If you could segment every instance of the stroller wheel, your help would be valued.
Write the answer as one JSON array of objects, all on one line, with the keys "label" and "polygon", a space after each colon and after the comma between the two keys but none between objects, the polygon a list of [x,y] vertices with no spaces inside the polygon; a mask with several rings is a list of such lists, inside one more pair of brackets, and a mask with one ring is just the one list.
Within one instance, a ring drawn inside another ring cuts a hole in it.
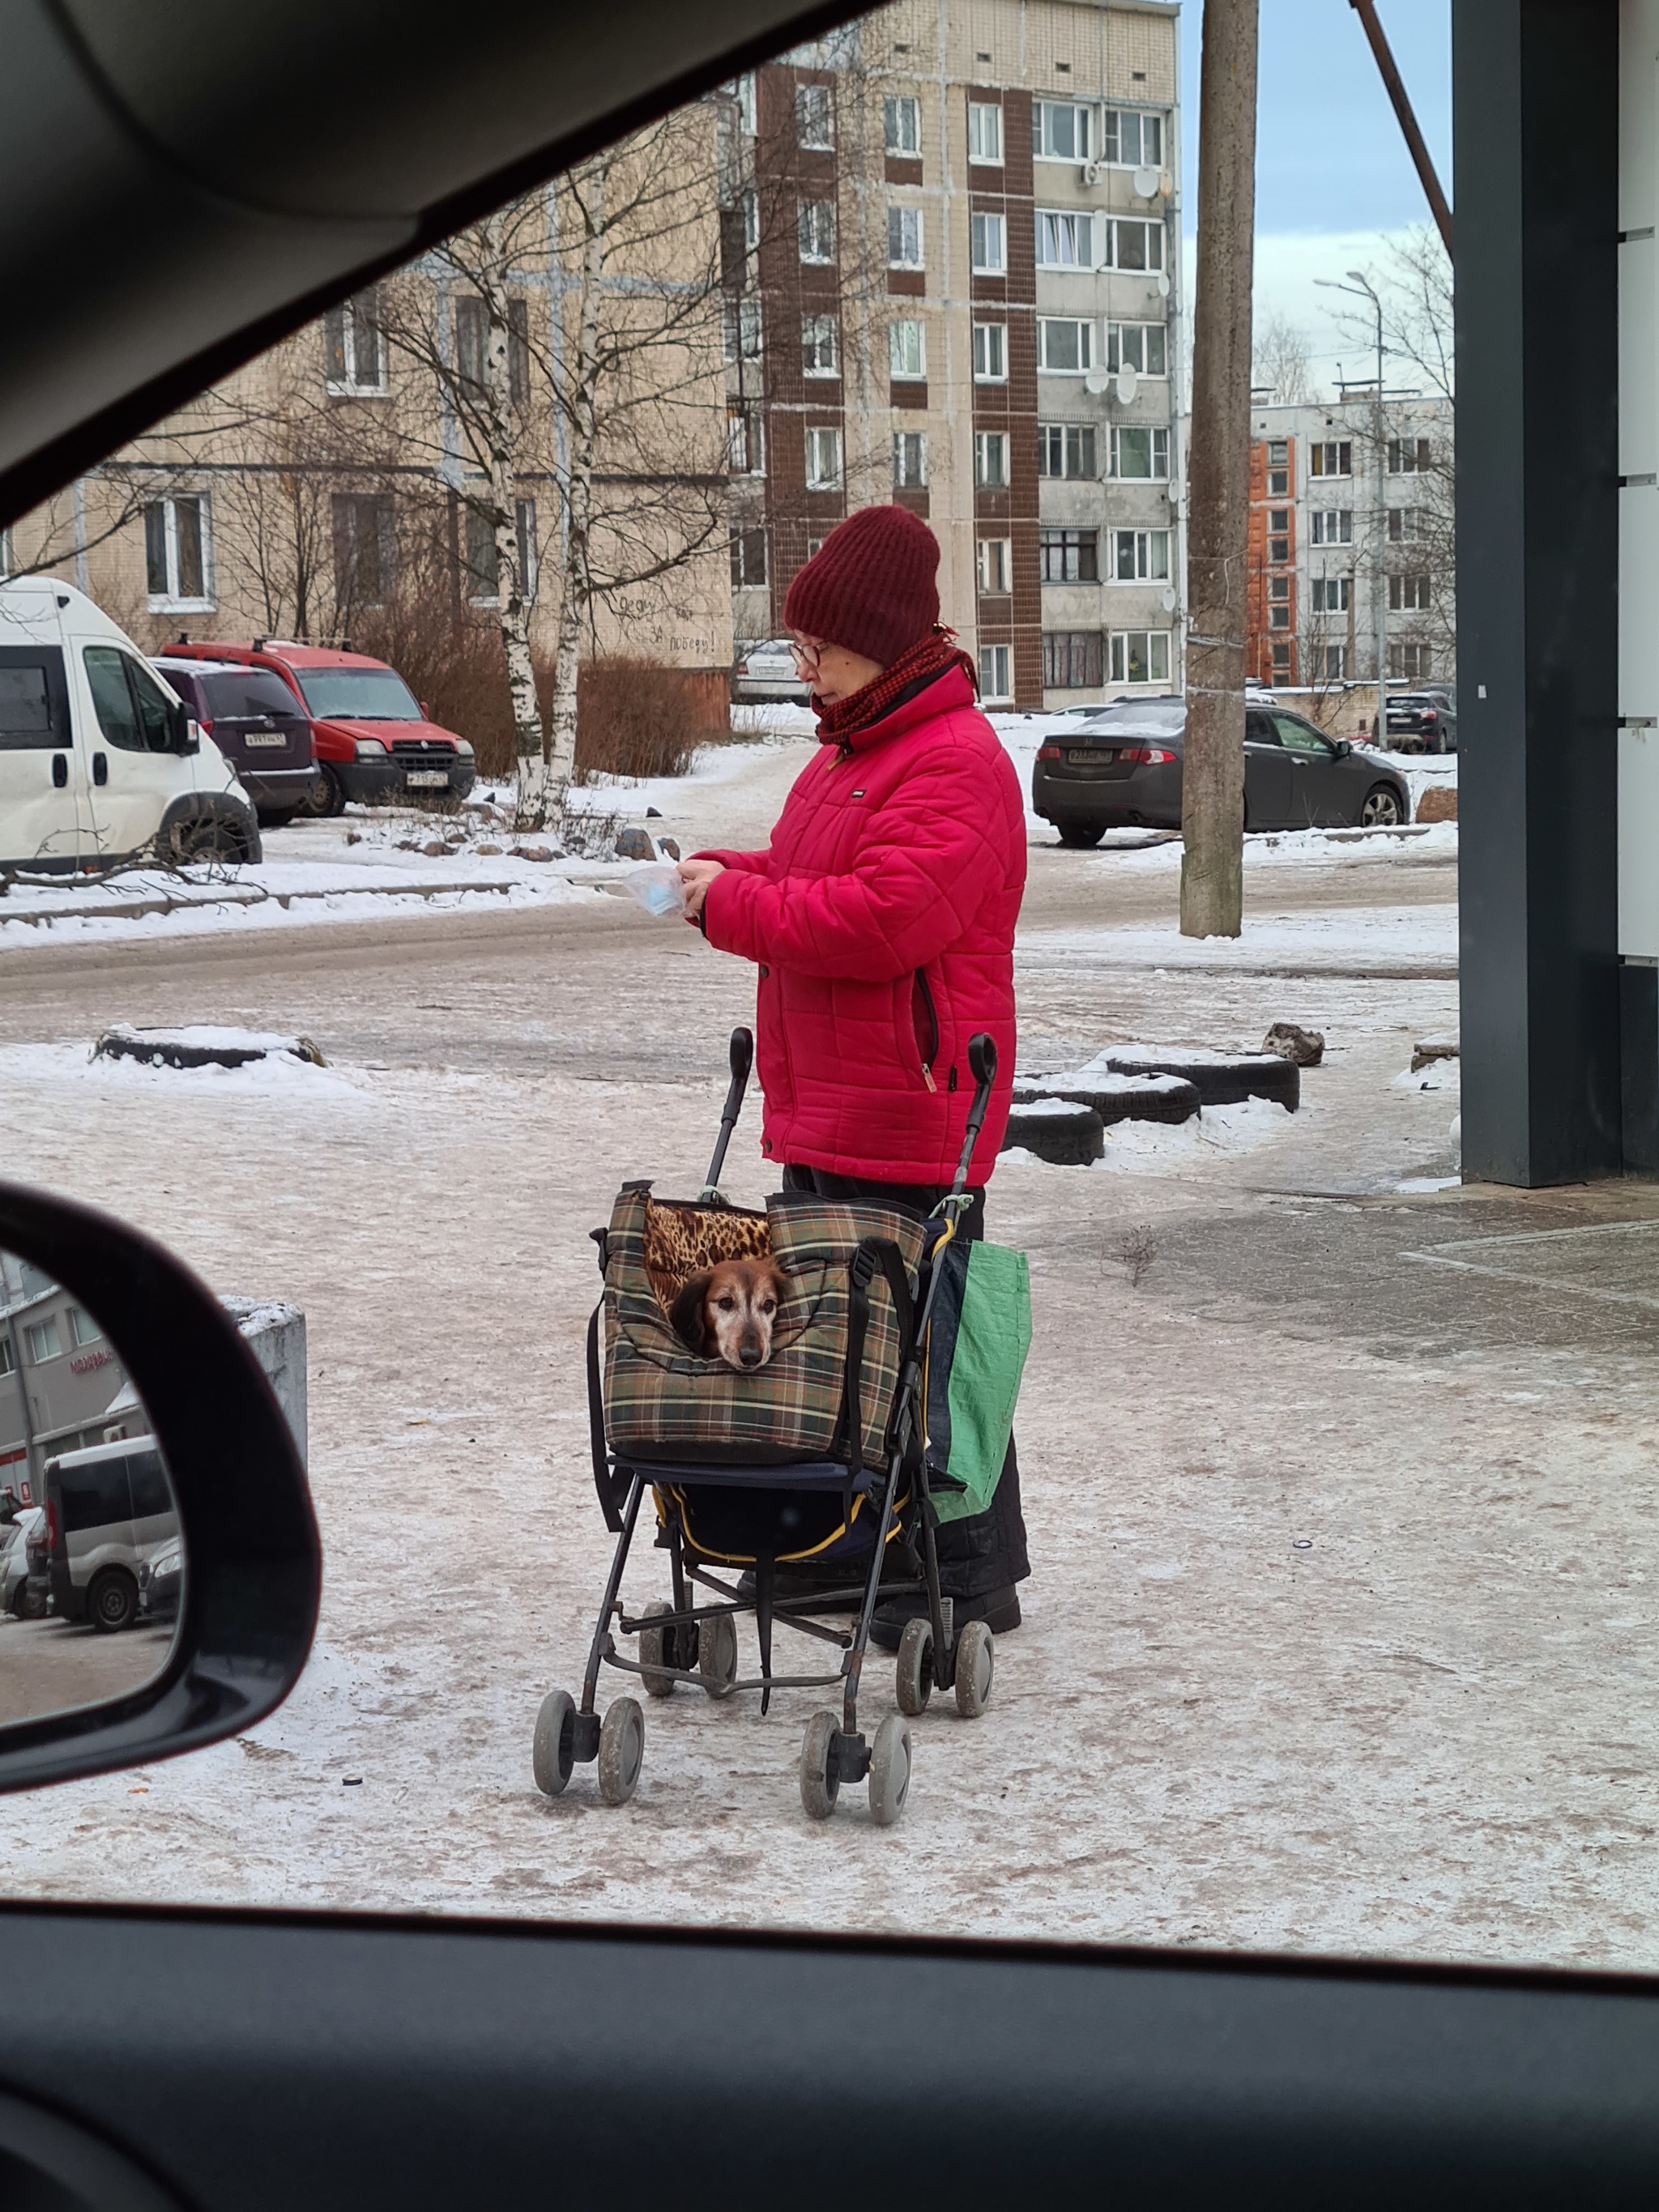
[{"label": "stroller wheel", "polygon": [[604,1803],[622,1805],[633,1796],[641,1771],[644,1744],[644,1713],[637,1700],[626,1696],[613,1702],[605,1713],[600,1731],[598,1765],[599,1795]]},{"label": "stroller wheel", "polygon": [[991,1700],[994,1662],[994,1637],[983,1620],[971,1620],[964,1624],[957,1643],[955,1687],[958,1711],[963,1718],[977,1718]]},{"label": "stroller wheel", "polygon": [[926,1618],[917,1617],[907,1621],[900,1640],[896,1665],[896,1699],[901,1714],[911,1717],[920,1716],[927,1708],[934,1686],[931,1625]]},{"label": "stroller wheel", "polygon": [[722,1698],[729,1695],[738,1671],[738,1648],[735,1625],[730,1614],[718,1614],[703,1620],[699,1626],[698,1667],[705,1690],[711,1698]]},{"label": "stroller wheel", "polygon": [[[678,1656],[665,1647],[676,1637],[676,1631],[656,1628],[641,1628],[639,1638],[639,1653],[643,1686],[648,1696],[663,1698],[672,1696],[677,1685],[673,1676],[659,1671],[665,1663],[678,1664]],[[672,1607],[659,1601],[646,1606],[646,1618],[672,1614]]]},{"label": "stroller wheel", "polygon": [[555,1689],[546,1695],[539,1710],[533,1739],[532,1764],[536,1785],[550,1798],[562,1794],[574,1766],[574,1702],[568,1692]]},{"label": "stroller wheel", "polygon": [[911,1741],[907,1720],[900,1714],[890,1714],[883,1720],[877,1733],[871,1756],[869,1786],[871,1814],[875,1826],[892,1826],[899,1820],[907,1801],[911,1776]]},{"label": "stroller wheel", "polygon": [[836,1713],[821,1711],[809,1722],[805,1735],[800,1759],[799,1780],[802,1803],[808,1815],[817,1820],[827,1819],[834,1810],[839,1788],[839,1777],[833,1767],[833,1747],[839,1724]]}]

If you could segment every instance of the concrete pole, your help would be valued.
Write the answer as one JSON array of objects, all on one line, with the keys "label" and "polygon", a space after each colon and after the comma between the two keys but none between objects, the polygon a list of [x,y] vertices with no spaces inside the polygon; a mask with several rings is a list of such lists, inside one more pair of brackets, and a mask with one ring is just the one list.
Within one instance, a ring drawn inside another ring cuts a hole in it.
[{"label": "concrete pole", "polygon": [[1205,0],[1202,27],[1196,270],[1188,532],[1188,616],[1180,929],[1186,936],[1237,936],[1242,929],[1245,648],[1258,0]]},{"label": "concrete pole", "polygon": [[1375,649],[1377,682],[1377,742],[1380,748],[1387,745],[1386,700],[1388,635],[1388,588],[1387,568],[1388,519],[1386,499],[1386,425],[1383,397],[1384,351],[1382,312],[1380,300],[1367,283],[1376,319],[1376,372],[1374,422],[1376,480],[1376,547],[1373,572]]}]

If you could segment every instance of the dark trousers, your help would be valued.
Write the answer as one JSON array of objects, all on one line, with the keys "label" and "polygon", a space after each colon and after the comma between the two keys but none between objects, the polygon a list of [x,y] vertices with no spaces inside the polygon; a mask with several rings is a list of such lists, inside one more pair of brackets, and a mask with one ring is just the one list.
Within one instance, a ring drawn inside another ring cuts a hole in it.
[{"label": "dark trousers", "polygon": [[[1002,1474],[987,1512],[941,1525],[937,1533],[941,1589],[948,1595],[963,1598],[983,1595],[1027,1577],[1030,1572],[1020,1498],[1017,1449],[1012,1436]],[[843,1176],[810,1167],[787,1165],[783,1176],[784,1188],[810,1192],[832,1200],[894,1204],[926,1214],[946,1194],[949,1186],[877,1182]],[[983,1238],[985,1231],[985,1192],[982,1186],[971,1193],[973,1203],[963,1216],[957,1235],[969,1243]]]}]

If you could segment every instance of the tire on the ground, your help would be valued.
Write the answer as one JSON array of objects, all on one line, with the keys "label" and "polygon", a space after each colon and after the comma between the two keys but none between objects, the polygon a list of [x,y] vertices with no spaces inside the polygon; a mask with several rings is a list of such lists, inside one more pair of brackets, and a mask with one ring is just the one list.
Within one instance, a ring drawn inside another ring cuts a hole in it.
[{"label": "tire on the ground", "polygon": [[900,1713],[916,1717],[926,1710],[934,1686],[933,1660],[933,1637],[930,1621],[920,1616],[907,1621],[900,1639],[896,1669],[896,1694]]},{"label": "tire on the ground", "polygon": [[1271,1100],[1294,1112],[1299,1105],[1300,1072],[1295,1062],[1276,1054],[1252,1054],[1228,1060],[1188,1060],[1177,1054],[1160,1056],[1126,1051],[1109,1054],[1107,1064],[1112,1072],[1127,1074],[1165,1073],[1177,1076],[1193,1084],[1203,1107],[1237,1103],[1253,1097]]},{"label": "tire on the ground", "polygon": [[314,817],[332,819],[343,812],[347,801],[343,787],[331,767],[327,763],[319,763],[319,778],[302,811]]},{"label": "tire on the ground", "polygon": [[1097,847],[1104,833],[1106,824],[1085,822],[1070,822],[1056,824],[1060,844],[1069,849],[1091,849]]},{"label": "tire on the ground", "polygon": [[[1389,827],[1407,822],[1410,817],[1409,804],[1402,807],[1398,793],[1392,786],[1379,783],[1368,791],[1361,805],[1361,827]],[[1392,810],[1392,822],[1382,819]],[[1367,815],[1373,817],[1367,822]]]},{"label": "tire on the ground", "polygon": [[872,1820],[878,1826],[896,1825],[904,1809],[910,1785],[912,1768],[911,1739],[908,1721],[901,1713],[886,1715],[878,1728],[872,1751],[869,1775],[869,1795]]},{"label": "tire on the ground", "polygon": [[566,1787],[574,1766],[574,1701],[568,1692],[556,1688],[545,1696],[539,1709],[532,1743],[532,1769],[537,1786],[548,1796],[558,1796]]},{"label": "tire on the ground", "polygon": [[1015,1108],[1048,1097],[1089,1107],[1099,1115],[1105,1127],[1131,1119],[1172,1125],[1184,1122],[1200,1112],[1200,1102],[1196,1087],[1189,1082],[1155,1083],[1151,1080],[1133,1089],[1097,1087],[1086,1082],[1064,1086],[1015,1084],[1013,1097]]},{"label": "tire on the ground", "polygon": [[109,1566],[94,1576],[88,1590],[88,1619],[97,1632],[113,1633],[134,1626],[137,1616],[138,1593],[136,1580],[125,1569]]},{"label": "tire on the ground", "polygon": [[994,1644],[991,1631],[981,1620],[965,1622],[957,1644],[954,1688],[958,1711],[964,1719],[978,1718],[990,1701],[994,1682]]},{"label": "tire on the ground", "polygon": [[605,1712],[601,1726],[598,1759],[599,1793],[602,1802],[612,1806],[626,1803],[635,1792],[641,1769],[645,1735],[643,1711],[637,1700],[626,1695],[614,1701]]},{"label": "tire on the ground", "polygon": [[1061,1104],[1063,1110],[1056,1111],[1015,1108],[1011,1113],[1002,1149],[1022,1147],[1054,1164],[1089,1164],[1101,1158],[1104,1149],[1103,1127],[1100,1115],[1089,1106]]}]

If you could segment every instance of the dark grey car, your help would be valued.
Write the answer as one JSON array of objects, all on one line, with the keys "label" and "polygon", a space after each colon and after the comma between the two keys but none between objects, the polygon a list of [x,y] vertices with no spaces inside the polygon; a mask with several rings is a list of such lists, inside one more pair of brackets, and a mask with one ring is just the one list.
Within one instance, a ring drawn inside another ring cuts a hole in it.
[{"label": "dark grey car", "polygon": [[1457,750],[1457,720],[1455,695],[1444,686],[1427,685],[1408,693],[1392,693],[1387,700],[1386,730],[1382,740],[1387,749],[1399,751],[1442,753]]},{"label": "dark grey car", "polygon": [[[1179,829],[1182,817],[1182,765],[1186,702],[1172,699],[1119,702],[1040,746],[1033,770],[1032,809],[1057,827],[1062,844],[1091,848],[1109,827],[1139,825]],[[1401,774],[1367,750],[1328,737],[1305,719],[1282,708],[1251,706],[1246,708],[1245,829],[1252,831],[1328,827],[1385,827],[1410,822],[1410,790]]]}]

